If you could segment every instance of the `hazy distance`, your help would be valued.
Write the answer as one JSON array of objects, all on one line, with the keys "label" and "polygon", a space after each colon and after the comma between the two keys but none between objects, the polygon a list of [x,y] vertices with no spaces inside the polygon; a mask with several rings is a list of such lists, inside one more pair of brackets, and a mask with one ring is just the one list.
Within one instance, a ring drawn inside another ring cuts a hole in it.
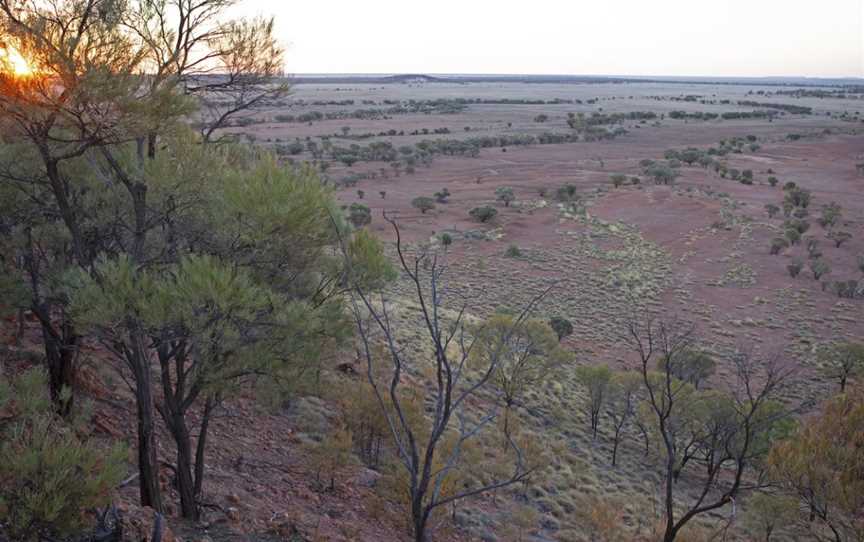
[{"label": "hazy distance", "polygon": [[278,32],[288,49],[286,69],[289,73],[432,73],[602,74],[607,75],[864,77],[864,0],[659,0],[651,2],[636,0],[537,0],[529,1],[441,0],[430,2],[395,0],[278,2],[265,0],[249,0],[242,6],[242,14],[276,15]]}]

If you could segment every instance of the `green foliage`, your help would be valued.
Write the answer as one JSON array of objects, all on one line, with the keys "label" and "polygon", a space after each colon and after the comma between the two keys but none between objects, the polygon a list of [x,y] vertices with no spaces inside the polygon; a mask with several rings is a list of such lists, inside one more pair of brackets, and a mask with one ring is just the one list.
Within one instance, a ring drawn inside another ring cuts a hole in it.
[{"label": "green foliage", "polygon": [[504,203],[505,207],[509,206],[511,202],[515,200],[515,195],[511,187],[503,186],[499,186],[495,192],[496,198]]},{"label": "green foliage", "polygon": [[618,188],[626,184],[627,180],[626,175],[622,174],[614,174],[610,176],[610,180],[614,187]]},{"label": "green foliage", "polygon": [[775,187],[778,183],[779,181],[777,177],[775,176],[769,176],[768,180],[769,184],[771,187]]},{"label": "green foliage", "polygon": [[429,197],[422,196],[415,198],[411,201],[411,205],[415,208],[421,211],[422,214],[425,214],[426,212],[435,208],[435,201]]},{"label": "green foliage", "polygon": [[448,233],[445,232],[440,235],[439,238],[443,246],[448,247],[452,244],[453,240],[452,236]]},{"label": "green foliage", "polygon": [[514,244],[510,244],[507,248],[505,252],[505,256],[511,258],[518,258],[522,256],[522,253],[518,246]]},{"label": "green foliage", "polygon": [[361,230],[354,234],[347,246],[348,260],[350,266],[349,270],[352,275],[352,282],[368,290],[379,290],[387,283],[396,279],[398,275],[392,264],[385,254],[381,242],[374,236],[366,230]]},{"label": "green foliage", "polygon": [[477,221],[482,223],[486,223],[492,220],[497,215],[497,211],[494,207],[488,206],[482,206],[480,207],[476,207],[470,210],[469,213],[470,216]]},{"label": "green foliage", "polygon": [[779,207],[773,204],[766,204],[764,207],[768,215],[769,219],[773,218],[779,213],[780,209]]},{"label": "green foliage", "polygon": [[0,522],[12,540],[42,540],[44,536],[58,537],[73,534],[83,529],[87,523],[86,510],[104,505],[109,501],[111,492],[123,477],[126,452],[120,445],[107,451],[79,434],[55,415],[47,391],[46,376],[41,370],[33,369],[7,383],[0,374],[0,410],[9,409],[14,415],[0,420]]},{"label": "green foliage", "polygon": [[593,437],[596,438],[599,424],[600,414],[605,402],[607,393],[613,373],[609,367],[605,365],[600,365],[596,366],[581,366],[576,368],[575,374],[578,381],[587,389],[588,393],[586,404],[586,408],[589,414],[589,419]]},{"label": "green foliage", "polygon": [[553,370],[558,368],[571,359],[571,354],[560,347],[555,333],[547,323],[533,319],[519,321],[514,315],[496,314],[491,316],[476,329],[475,334],[477,341],[472,354],[478,367],[488,367],[491,360],[498,359],[495,369],[494,382],[508,408],[512,406],[524,396],[527,391],[553,376]]},{"label": "green foliage", "polygon": [[[689,384],[698,389],[701,383],[712,376],[716,369],[716,363],[710,355],[702,351],[694,350],[685,350],[677,353],[668,369],[672,376],[681,381]],[[658,363],[658,370],[663,371],[667,370],[668,361],[667,357],[662,357]]]},{"label": "green foliage", "polygon": [[349,214],[348,219],[355,227],[360,228],[371,223],[372,218],[370,209],[368,206],[355,202],[350,205],[348,209]]},{"label": "green foliage", "polygon": [[812,273],[815,280],[818,280],[823,276],[831,272],[831,269],[827,262],[821,259],[816,259],[810,261],[810,269]]},{"label": "green foliage", "polygon": [[560,201],[566,203],[570,203],[575,201],[579,199],[577,194],[578,188],[576,185],[568,183],[556,189],[556,198]]},{"label": "green foliage", "polygon": [[828,228],[833,226],[842,218],[842,209],[840,205],[835,202],[832,202],[821,207],[821,216],[818,221],[823,228]]},{"label": "green foliage", "polygon": [[572,334],[574,330],[573,324],[566,318],[559,316],[553,316],[549,321],[549,325],[557,334],[559,341],[563,340],[563,338]]}]

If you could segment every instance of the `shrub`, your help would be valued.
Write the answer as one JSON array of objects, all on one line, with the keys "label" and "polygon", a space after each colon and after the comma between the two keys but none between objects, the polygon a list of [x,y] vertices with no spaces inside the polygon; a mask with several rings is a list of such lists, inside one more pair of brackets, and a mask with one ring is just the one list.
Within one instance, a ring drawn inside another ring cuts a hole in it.
[{"label": "shrub", "polygon": [[448,203],[448,198],[452,195],[447,188],[443,188],[443,189],[433,194],[435,198],[436,202],[443,204]]},{"label": "shrub", "polygon": [[842,211],[840,205],[835,202],[829,203],[831,204],[823,205],[821,209],[821,216],[818,220],[819,224],[824,228],[827,228],[833,226],[838,222],[842,215]]},{"label": "shrub", "polygon": [[783,238],[778,237],[773,239],[772,239],[770,251],[770,255],[777,255],[783,250],[789,247],[789,242]]},{"label": "shrub", "polygon": [[506,186],[502,186],[497,188],[495,192],[496,198],[504,203],[505,207],[509,207],[510,203],[515,200],[515,195],[512,188]]},{"label": "shrub", "polygon": [[774,176],[770,176],[768,179],[768,181],[771,187],[775,187],[778,183],[779,182],[778,178]]},{"label": "shrub", "polygon": [[789,273],[790,277],[795,278],[798,276],[803,268],[803,263],[800,259],[796,259],[786,266]]},{"label": "shrub", "polygon": [[610,180],[614,187],[617,188],[625,184],[626,184],[627,179],[626,175],[620,174],[614,174],[610,176]]},{"label": "shrub", "polygon": [[359,199],[363,199],[365,195],[365,191],[361,190],[357,190],[357,194]]},{"label": "shrub", "polygon": [[11,418],[3,418],[0,425],[0,523],[13,540],[33,540],[67,536],[83,529],[87,523],[84,511],[108,504],[111,491],[120,481],[124,472],[125,452],[120,446],[109,450],[100,449],[87,440],[81,440],[74,429],[55,415],[47,391],[46,376],[42,370],[32,369],[8,385],[0,378],[0,410],[8,410],[13,413]]},{"label": "shrub", "polygon": [[421,211],[422,214],[424,214],[429,210],[435,209],[435,203],[433,199],[429,197],[422,196],[415,198],[411,201],[411,205]]},{"label": "shrub", "polygon": [[492,220],[497,215],[497,211],[494,207],[488,206],[483,206],[479,207],[475,207],[469,211],[469,215],[474,219],[482,223],[486,223]]},{"label": "shrub", "polygon": [[372,218],[370,209],[365,205],[358,203],[352,203],[349,208],[349,221],[356,227],[361,227],[370,223]]},{"label": "shrub", "polygon": [[843,231],[830,231],[827,237],[835,243],[835,247],[838,248],[845,242],[849,241],[853,237],[850,233]]},{"label": "shrub", "polygon": [[556,196],[559,201],[566,202],[570,202],[574,201],[578,199],[576,186],[568,183],[560,187],[556,191]]},{"label": "shrub", "polygon": [[558,316],[554,316],[549,320],[549,325],[556,333],[560,341],[565,337],[571,335],[574,330],[572,323],[565,318]]},{"label": "shrub", "polygon": [[773,204],[766,204],[764,207],[768,215],[769,219],[773,218],[779,213],[780,209],[779,207]]},{"label": "shrub", "polygon": [[386,199],[386,191],[382,190],[383,191],[379,191],[379,196],[380,194],[381,199]]},{"label": "shrub", "polygon": [[452,236],[450,234],[446,233],[442,233],[439,237],[440,240],[443,246],[448,247],[452,244],[453,240]]},{"label": "shrub", "polygon": [[518,246],[514,244],[510,244],[504,253],[506,257],[514,258],[518,258],[522,256],[522,253]]},{"label": "shrub", "polygon": [[791,245],[797,245],[801,238],[801,235],[797,229],[793,228],[787,228],[784,233],[786,238]]},{"label": "shrub", "polygon": [[810,261],[810,269],[812,273],[815,280],[820,280],[821,277],[831,272],[831,268],[824,260],[820,259]]}]

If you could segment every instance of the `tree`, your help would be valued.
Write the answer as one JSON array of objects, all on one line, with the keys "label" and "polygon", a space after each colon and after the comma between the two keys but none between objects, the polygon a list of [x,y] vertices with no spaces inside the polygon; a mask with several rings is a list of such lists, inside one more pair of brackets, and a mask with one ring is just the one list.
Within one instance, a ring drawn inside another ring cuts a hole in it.
[{"label": "tree", "polygon": [[779,207],[773,204],[766,204],[764,207],[768,215],[769,219],[773,218],[779,213],[780,209]]},{"label": "tree", "polygon": [[492,220],[497,215],[497,211],[494,207],[488,206],[484,206],[480,207],[475,207],[469,211],[469,215],[474,219],[482,223],[486,223]]},{"label": "tree", "polygon": [[791,263],[787,265],[787,270],[791,278],[795,278],[798,276],[803,268],[804,264],[802,260],[795,258]]},{"label": "tree", "polygon": [[658,363],[658,371],[664,373],[668,370],[675,378],[681,381],[692,385],[695,389],[699,389],[701,383],[714,374],[716,367],[716,363],[710,355],[702,351],[692,350],[683,350],[672,358],[662,357]]},{"label": "tree", "polygon": [[549,321],[549,325],[557,334],[559,342],[564,338],[572,334],[574,330],[572,323],[564,317],[558,316],[553,316]]},{"label": "tree", "polygon": [[751,533],[766,542],[770,542],[775,534],[786,530],[797,518],[797,502],[793,499],[784,495],[763,492],[759,492],[750,497],[745,503],[743,522]]},{"label": "tree", "polygon": [[445,248],[450,246],[452,244],[453,240],[452,236],[448,233],[445,232],[440,235],[439,238],[442,244]]},{"label": "tree", "polygon": [[821,207],[821,216],[818,221],[823,228],[829,228],[835,226],[842,216],[842,209],[840,205],[835,202],[832,202]]},{"label": "tree", "polygon": [[[102,255],[126,253],[135,265],[157,260],[183,245],[175,215],[190,210],[189,192],[168,190],[173,179],[195,177],[191,169],[200,163],[160,161],[157,155],[190,151],[182,142],[192,140],[183,128],[198,105],[195,124],[200,127],[200,141],[207,142],[233,116],[268,103],[288,89],[274,79],[281,74],[282,52],[274,40],[272,20],[227,20],[224,15],[229,3],[221,0],[122,2],[99,0],[48,2],[0,0],[0,27],[7,44],[26,55],[35,75],[27,80],[10,77],[7,71],[0,78],[0,106],[5,139],[30,151],[36,174],[22,179],[14,169],[14,163],[3,161],[3,183],[28,183],[42,195],[31,202],[43,212],[56,212],[53,227],[62,228],[68,237],[68,250],[51,254],[54,263],[91,269]],[[149,342],[140,321],[132,315],[122,323],[126,332],[115,353],[132,369],[137,408],[139,485],[142,504],[163,510],[157,475]],[[48,317],[41,319],[52,387],[68,387],[77,353],[77,333],[64,309],[64,295],[44,296],[44,260],[30,266],[35,307]],[[165,243],[150,243],[156,231],[169,237]],[[69,411],[70,400],[59,409]],[[165,253],[153,254],[159,246]]]},{"label": "tree", "polygon": [[355,202],[350,205],[348,210],[349,214],[348,219],[355,227],[359,228],[369,224],[372,218],[371,211],[368,206]]},{"label": "tree", "polygon": [[[672,542],[684,527],[695,517],[721,508],[732,502],[746,488],[745,475],[766,456],[769,442],[783,427],[784,413],[774,400],[791,373],[781,368],[776,358],[764,361],[754,359],[749,352],[740,352],[732,357],[737,382],[729,393],[716,390],[699,391],[676,378],[672,372],[678,358],[693,350],[695,345],[695,329],[693,325],[679,320],[659,320],[647,315],[644,319],[632,318],[627,325],[626,339],[638,356],[646,402],[646,414],[650,420],[652,431],[662,452],[660,459],[663,470],[664,542]],[[696,496],[684,502],[690,491],[676,495],[677,481],[682,471],[690,464],[700,465],[687,484]],[[667,358],[663,371],[656,372],[650,368],[655,357]]]},{"label": "tree", "polygon": [[[142,337],[139,353],[155,361],[162,390],[154,405],[176,446],[175,472],[183,517],[197,519],[203,484],[209,421],[224,399],[249,380],[265,373],[287,379],[343,340],[349,328],[341,312],[339,267],[324,249],[334,243],[333,223],[336,213],[330,190],[321,184],[313,168],[297,170],[282,167],[272,156],[245,162],[190,163],[188,167],[207,182],[206,197],[197,186],[171,187],[174,197],[182,197],[184,189],[203,198],[194,202],[208,211],[197,226],[190,223],[196,240],[208,249],[204,253],[181,248],[161,261],[142,268],[130,254],[102,255],[95,263],[94,271],[80,270],[69,279],[73,318],[119,360],[134,368],[138,362],[149,371],[150,363],[141,363],[128,339],[126,326],[134,325]],[[222,152],[214,147],[191,145],[189,158],[205,159]],[[352,254],[373,257],[372,251],[358,250],[367,237],[360,235],[352,239]],[[167,150],[153,160],[153,166],[176,161]],[[190,412],[200,407],[196,431],[192,432]],[[353,264],[359,269],[371,270],[370,262]],[[155,250],[171,244],[160,239]],[[191,179],[181,177],[170,182],[182,183]],[[193,452],[192,433],[198,438]]]},{"label": "tree", "polygon": [[771,187],[775,187],[778,183],[779,181],[777,177],[775,176],[769,176],[768,180],[769,184]]},{"label": "tree", "polygon": [[415,198],[411,201],[411,205],[421,211],[422,214],[424,214],[429,210],[435,209],[435,203],[433,199],[425,196],[420,197]]},{"label": "tree", "polygon": [[554,371],[568,361],[570,357],[569,353],[560,347],[555,333],[547,323],[534,319],[527,319],[517,323],[516,317],[506,314],[495,314],[482,323],[474,332],[476,343],[473,353],[474,362],[486,367],[493,359],[497,359],[497,367],[492,379],[492,384],[499,394],[504,405],[504,419],[503,428],[505,436],[504,443],[505,449],[510,438],[509,423],[513,408],[519,406],[526,392],[537,387],[544,381],[553,377]]},{"label": "tree", "polygon": [[606,400],[607,393],[612,376],[612,371],[608,366],[603,365],[599,366],[581,366],[576,369],[576,375],[577,379],[587,390],[588,394],[586,400],[586,404],[589,416],[589,420],[592,433],[592,438],[596,439],[600,416]]},{"label": "tree", "polygon": [[618,188],[626,184],[627,179],[626,175],[620,174],[614,174],[610,176],[610,180],[615,188]]},{"label": "tree", "polygon": [[504,203],[505,207],[509,207],[510,203],[515,200],[515,195],[511,187],[502,186],[497,188],[495,192],[496,198]]},{"label": "tree", "polygon": [[[527,479],[534,470],[523,450],[513,438],[507,440],[512,462],[507,473],[488,483],[445,491],[448,480],[465,460],[462,451],[499,415],[495,409],[477,413],[475,399],[479,390],[491,384],[503,360],[495,351],[482,366],[472,367],[472,378],[466,372],[469,357],[477,339],[468,338],[465,320],[466,306],[457,309],[450,321],[445,322],[442,301],[445,296],[441,279],[446,267],[436,254],[407,252],[395,220],[384,217],[394,228],[398,261],[402,271],[412,283],[432,357],[424,370],[423,357],[414,349],[403,348],[396,334],[386,298],[375,299],[373,290],[356,280],[344,239],[340,243],[346,266],[346,278],[352,286],[349,300],[367,369],[369,383],[388,425],[404,482],[401,490],[407,499],[414,539],[418,542],[427,542],[429,520],[435,510],[468,497],[511,485]],[[431,415],[415,419],[407,417],[406,409],[410,401],[403,374],[410,369],[429,375],[430,393],[423,388],[415,389],[420,401],[428,398]],[[375,368],[375,344],[382,344],[387,358],[386,386],[380,385]],[[531,302],[514,321],[520,327],[540,297]],[[463,413],[469,406],[480,417],[471,422]],[[428,279],[422,274],[428,268]]]},{"label": "tree", "polygon": [[839,231],[833,230],[829,232],[828,237],[830,239],[835,243],[835,247],[838,248],[844,243],[850,240],[853,236],[849,233],[844,231]]},{"label": "tree", "polygon": [[819,280],[822,276],[831,272],[831,268],[824,260],[820,259],[815,259],[810,261],[810,269],[812,273],[815,280]]},{"label": "tree", "polygon": [[830,540],[837,542],[863,539],[864,529],[861,519],[864,509],[864,481],[859,474],[864,468],[864,454],[860,454],[860,443],[864,435],[864,398],[859,390],[850,394],[840,394],[827,402],[817,417],[805,421],[792,436],[773,445],[768,462],[769,473],[782,490],[793,497],[808,514],[801,520],[810,535],[819,540]]},{"label": "tree", "polygon": [[556,198],[560,201],[566,203],[571,203],[578,200],[579,198],[577,193],[578,189],[576,185],[569,183],[556,189]]},{"label": "tree", "polygon": [[828,376],[838,381],[840,393],[845,393],[849,380],[864,373],[864,344],[852,342],[842,342],[828,345],[820,349],[818,356],[820,362]]},{"label": "tree", "polygon": [[623,429],[636,413],[636,407],[640,398],[639,393],[641,389],[641,378],[637,372],[618,372],[613,375],[609,386],[607,404],[607,412],[612,422],[613,428],[613,446],[611,458],[612,467],[616,466],[619,446]]}]

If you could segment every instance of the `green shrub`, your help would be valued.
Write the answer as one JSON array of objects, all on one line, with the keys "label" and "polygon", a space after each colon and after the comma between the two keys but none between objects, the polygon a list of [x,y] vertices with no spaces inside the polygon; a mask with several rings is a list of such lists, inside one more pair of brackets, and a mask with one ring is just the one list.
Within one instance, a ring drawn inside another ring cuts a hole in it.
[{"label": "green shrub", "polygon": [[506,250],[505,255],[507,257],[514,258],[518,258],[522,256],[522,253],[518,246],[514,244],[510,244]]},{"label": "green shrub", "polygon": [[46,376],[42,370],[32,369],[9,384],[0,380],[0,409],[9,410],[14,414],[0,423],[0,516],[0,523],[12,539],[26,541],[68,536],[84,529],[87,522],[84,511],[108,504],[111,490],[122,480],[126,453],[119,445],[107,451],[80,437],[70,425],[55,414],[47,394]]},{"label": "green shrub", "polygon": [[349,221],[356,227],[361,227],[370,223],[372,218],[370,209],[368,206],[358,203],[352,203],[349,207]]},{"label": "green shrub", "polygon": [[494,207],[488,206],[482,206],[480,207],[475,207],[469,211],[469,215],[474,219],[482,223],[490,222],[497,215],[497,211]]},{"label": "green shrub", "polygon": [[429,210],[435,209],[435,203],[433,199],[429,197],[422,196],[415,198],[411,201],[411,205],[421,211],[421,214],[425,214]]},{"label": "green shrub", "polygon": [[784,238],[779,237],[772,239],[770,251],[770,254],[775,255],[779,254],[783,250],[789,247],[789,242]]}]

